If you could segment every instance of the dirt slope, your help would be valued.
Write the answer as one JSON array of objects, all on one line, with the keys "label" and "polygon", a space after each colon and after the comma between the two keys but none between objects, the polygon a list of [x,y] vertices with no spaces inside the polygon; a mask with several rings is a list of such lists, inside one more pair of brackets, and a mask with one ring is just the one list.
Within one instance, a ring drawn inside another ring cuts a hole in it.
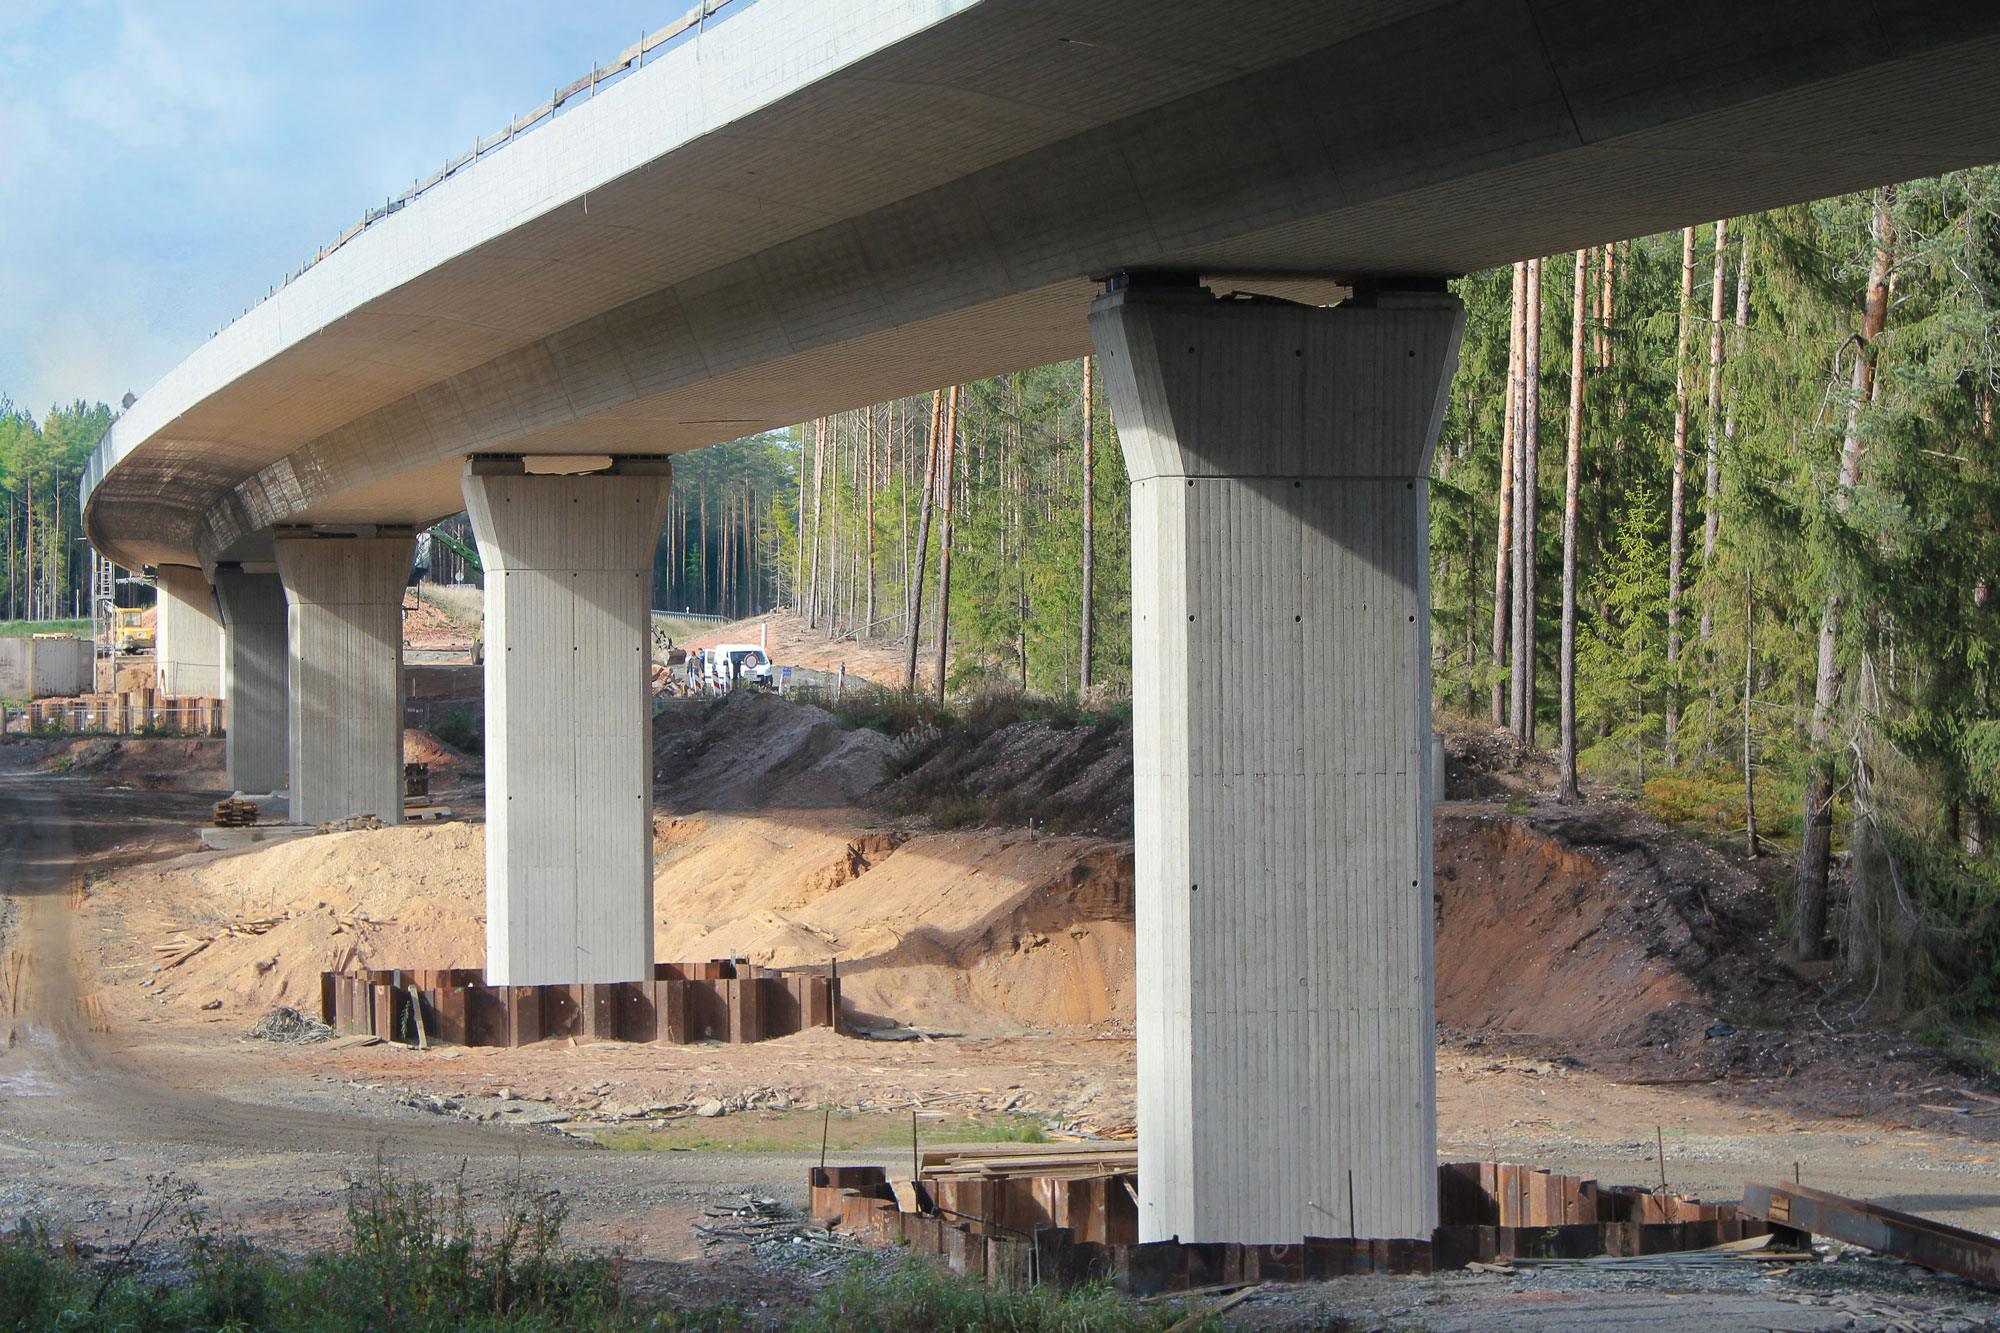
[{"label": "dirt slope", "polygon": [[718,701],[673,702],[653,720],[656,795],[663,806],[679,813],[706,810],[817,808],[853,805],[882,780],[899,746],[888,737],[870,730],[844,731],[832,716],[819,708],[796,704],[761,691],[739,690]]},{"label": "dirt slope", "polygon": [[1546,805],[1519,816],[1484,807],[1446,808],[1437,817],[1436,877],[1439,1021],[1455,1029],[1531,1034],[1574,1046],[1668,1044],[1702,1035],[1723,1009],[1782,1008],[1799,1000],[1802,988],[1777,962],[1779,943],[1769,929],[1767,896],[1756,881],[1708,847],[1626,804],[1596,801],[1570,807]]},{"label": "dirt slope", "polygon": [[[1031,838],[1025,833],[906,833],[872,827],[862,811],[828,810],[659,820],[655,945],[660,959],[742,958],[784,966],[838,961],[851,1005],[862,1014],[979,1033],[1130,1019],[1132,1011],[1131,855],[1129,847],[1086,838]],[[95,888],[94,901],[117,913],[115,928],[126,940],[119,960],[146,994],[236,1022],[276,1004],[317,1005],[320,970],[342,966],[433,967],[480,965],[484,955],[484,828],[456,823],[325,834],[228,854],[200,853],[124,872]],[[144,970],[167,956],[153,946],[208,936],[214,941],[177,967],[156,974]]]},{"label": "dirt slope", "polygon": [[912,771],[887,783],[871,795],[889,808],[930,817],[943,823],[1026,824],[1029,820],[1052,830],[1130,839],[1133,828],[1132,750],[1130,722],[1112,719],[1084,726],[1034,718],[951,739]]},{"label": "dirt slope", "polygon": [[846,997],[857,1010],[924,1024],[987,1031],[1132,1019],[1132,861],[1130,847],[1089,838],[1030,837],[1026,832],[902,832],[859,828],[850,820],[713,815],[677,822],[657,868],[661,957],[741,957],[781,967],[838,960]]}]

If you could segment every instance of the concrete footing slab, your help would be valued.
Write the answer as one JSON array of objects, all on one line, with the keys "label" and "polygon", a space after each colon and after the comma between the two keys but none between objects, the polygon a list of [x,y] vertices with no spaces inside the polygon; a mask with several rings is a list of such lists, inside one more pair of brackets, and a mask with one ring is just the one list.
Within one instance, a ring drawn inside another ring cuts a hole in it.
[{"label": "concrete footing slab", "polygon": [[235,828],[199,827],[194,830],[207,850],[237,850],[259,844],[290,840],[294,838],[316,834],[319,830],[314,826],[290,825],[255,825]]}]

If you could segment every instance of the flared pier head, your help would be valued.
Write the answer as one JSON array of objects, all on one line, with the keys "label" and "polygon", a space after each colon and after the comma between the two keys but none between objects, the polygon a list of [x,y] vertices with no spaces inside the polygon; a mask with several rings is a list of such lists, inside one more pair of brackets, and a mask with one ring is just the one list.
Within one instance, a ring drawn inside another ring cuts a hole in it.
[{"label": "flared pier head", "polygon": [[1304,1236],[1428,1237],[1436,1222],[1427,473],[1464,322],[1460,302],[1441,291],[1384,292],[1332,309],[1261,299],[1217,299],[1200,286],[1145,286],[1114,281],[1089,315],[1131,480],[1137,897],[1138,1099],[1142,1241],[1292,1243]]},{"label": "flared pier head", "polygon": [[288,610],[284,587],[273,565],[250,568],[239,562],[218,565],[213,572],[215,600],[222,619],[222,690],[227,702],[225,733],[226,782],[234,791],[249,793],[269,793],[286,789],[289,761],[288,668]]},{"label": "flared pier head", "polygon": [[650,979],[653,973],[650,616],[653,562],[671,488],[671,466],[664,457],[528,460],[518,456],[476,456],[467,462],[462,490],[485,570],[487,779],[487,981],[497,985],[615,983]]},{"label": "flared pier head", "polygon": [[401,605],[414,559],[414,535],[373,530],[375,535],[281,535],[273,544],[288,611],[287,697],[291,819],[295,823],[318,824],[354,816],[374,816],[386,824],[400,824],[403,810],[402,739],[403,717]]}]

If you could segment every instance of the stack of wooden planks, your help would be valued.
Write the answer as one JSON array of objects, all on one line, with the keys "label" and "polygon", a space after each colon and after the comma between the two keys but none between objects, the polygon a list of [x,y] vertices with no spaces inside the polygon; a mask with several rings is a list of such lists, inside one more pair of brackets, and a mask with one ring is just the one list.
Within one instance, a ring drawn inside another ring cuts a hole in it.
[{"label": "stack of wooden planks", "polygon": [[216,828],[248,827],[256,824],[260,816],[259,808],[254,802],[231,798],[217,802],[214,809],[213,823]]},{"label": "stack of wooden planks", "polygon": [[918,1153],[918,1180],[940,1217],[968,1225],[980,1235],[1032,1236],[1037,1227],[1055,1226],[1072,1230],[1079,1240],[1126,1245],[1137,1241],[1136,1148],[1125,1144],[1073,1143],[935,1149]]},{"label": "stack of wooden planks", "polygon": [[1072,1179],[1116,1175],[1137,1175],[1137,1148],[1093,1143],[992,1146],[926,1150],[919,1154],[919,1178],[928,1180],[1039,1178]]}]

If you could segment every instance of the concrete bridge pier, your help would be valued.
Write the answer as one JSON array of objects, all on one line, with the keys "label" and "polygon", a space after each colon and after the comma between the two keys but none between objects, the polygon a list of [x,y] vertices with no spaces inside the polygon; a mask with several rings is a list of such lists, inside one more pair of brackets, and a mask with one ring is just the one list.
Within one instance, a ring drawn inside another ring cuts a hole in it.
[{"label": "concrete bridge pier", "polygon": [[475,457],[468,462],[461,486],[485,570],[487,782],[487,981],[506,985],[610,983],[649,979],[653,968],[650,681],[650,609],[653,561],[672,483],[666,458],[622,457],[589,474],[531,473],[521,457]]},{"label": "concrete bridge pier", "polygon": [[285,790],[289,760],[288,679],[288,613],[284,587],[273,566],[255,572],[233,562],[216,566],[214,573],[215,601],[222,619],[222,694],[226,698],[225,739],[226,780],[233,790],[252,794]]},{"label": "concrete bridge pier", "polygon": [[1089,316],[1131,480],[1137,873],[1138,1101],[1142,1241],[1289,1243],[1308,1235],[1427,1239],[1436,1221],[1433,996],[1427,470],[1464,321],[1454,296],[1390,292],[1335,308],[1216,298],[1200,287],[1114,283]]},{"label": "concrete bridge pier", "polygon": [[221,622],[209,580],[200,567],[162,563],[156,567],[156,663],[160,690],[167,695],[217,697],[223,694]]},{"label": "concrete bridge pier", "polygon": [[292,821],[314,824],[360,815],[374,815],[388,825],[402,822],[402,597],[414,560],[414,536],[379,534],[371,536],[280,536],[273,544],[288,606],[288,750]]}]

